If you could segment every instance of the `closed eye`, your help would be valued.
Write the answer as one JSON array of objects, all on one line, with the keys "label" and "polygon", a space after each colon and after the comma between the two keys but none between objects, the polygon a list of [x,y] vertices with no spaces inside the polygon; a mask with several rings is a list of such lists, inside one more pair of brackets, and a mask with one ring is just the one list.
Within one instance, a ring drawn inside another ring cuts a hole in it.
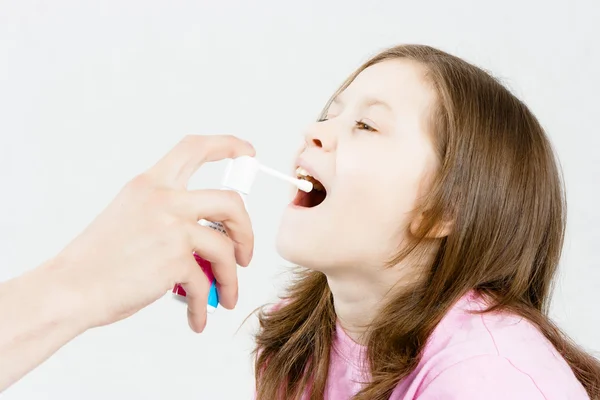
[{"label": "closed eye", "polygon": [[[355,121],[355,127],[359,129],[360,130],[365,130],[371,132],[378,132],[378,130],[374,128],[366,122],[358,120],[359,121]],[[318,123],[324,122],[330,119],[326,117],[322,117],[317,120]]]},{"label": "closed eye", "polygon": [[372,132],[377,132],[377,130],[368,124],[362,121],[356,121],[356,127],[361,130],[366,130]]}]

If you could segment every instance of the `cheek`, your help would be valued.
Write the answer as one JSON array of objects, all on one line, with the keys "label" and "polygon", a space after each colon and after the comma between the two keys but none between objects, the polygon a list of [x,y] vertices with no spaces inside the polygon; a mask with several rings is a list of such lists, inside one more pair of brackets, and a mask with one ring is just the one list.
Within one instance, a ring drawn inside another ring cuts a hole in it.
[{"label": "cheek", "polygon": [[359,212],[371,214],[374,210],[370,210],[375,206],[385,197],[385,178],[381,173],[382,171],[380,166],[374,163],[372,159],[365,154],[359,154],[355,156],[338,156],[336,164],[336,185],[334,194],[336,203],[336,208],[347,213],[352,212]]},{"label": "cheek", "polygon": [[400,224],[405,225],[410,222],[411,213],[417,205],[426,158],[397,147],[394,149],[386,148],[379,148],[371,154],[361,151],[345,154],[338,154],[336,165],[336,184],[335,199],[337,210],[353,215],[359,213],[365,214],[373,221],[383,225],[392,224],[390,228],[396,232]]}]

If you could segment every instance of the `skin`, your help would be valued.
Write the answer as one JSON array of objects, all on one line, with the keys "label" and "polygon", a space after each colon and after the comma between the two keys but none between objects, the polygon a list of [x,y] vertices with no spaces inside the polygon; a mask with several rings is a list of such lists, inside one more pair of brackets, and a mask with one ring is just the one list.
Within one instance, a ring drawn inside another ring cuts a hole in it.
[{"label": "skin", "polygon": [[[194,332],[202,332],[206,322],[206,307],[209,283],[194,259],[193,252],[210,261],[216,278],[221,304],[230,309],[236,305],[238,293],[236,265],[247,266],[252,256],[254,238],[249,219],[240,196],[235,192],[216,190],[186,191],[187,181],[204,162],[255,154],[250,144],[231,136],[188,136],[152,168],[129,182],[112,202],[81,234],[58,255],[32,271],[0,285],[0,393],[49,357],[69,341],[91,328],[112,323],[131,315],[160,298],[177,283],[181,283],[187,293],[189,325]],[[222,221],[228,231],[229,237],[197,224],[200,219]]]},{"label": "skin", "polygon": [[324,202],[313,208],[301,208],[291,204],[284,213],[278,234],[277,247],[281,256],[293,263],[322,272],[326,275],[332,292],[338,321],[349,335],[358,342],[386,294],[395,286],[411,279],[419,266],[405,261],[391,268],[386,268],[387,263],[396,253],[410,231],[416,229],[421,216],[415,212],[419,199],[436,169],[437,161],[427,122],[436,96],[424,79],[424,70],[419,64],[406,60],[389,60],[367,68],[337,97],[329,109],[326,119],[309,126],[305,134],[305,143],[297,162],[324,184],[328,194]]}]

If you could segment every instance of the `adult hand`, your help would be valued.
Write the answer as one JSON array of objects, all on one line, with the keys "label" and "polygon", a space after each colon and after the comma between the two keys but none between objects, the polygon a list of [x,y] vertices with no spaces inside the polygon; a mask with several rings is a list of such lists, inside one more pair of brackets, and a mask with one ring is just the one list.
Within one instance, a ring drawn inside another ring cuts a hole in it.
[{"label": "adult hand", "polygon": [[[86,315],[88,327],[104,325],[129,316],[161,297],[177,283],[181,283],[187,293],[189,326],[196,332],[202,332],[206,322],[206,305],[210,283],[193,257],[193,252],[211,262],[221,304],[230,309],[236,305],[238,296],[236,264],[247,267],[252,257],[254,238],[249,218],[240,196],[233,191],[213,190],[186,190],[189,178],[203,163],[246,155],[254,156],[254,148],[246,142],[231,136],[187,136],[153,167],[129,182],[107,208],[72,242],[50,264],[50,268],[63,277],[73,291]],[[197,223],[201,219],[222,222],[226,227],[229,237]]]}]

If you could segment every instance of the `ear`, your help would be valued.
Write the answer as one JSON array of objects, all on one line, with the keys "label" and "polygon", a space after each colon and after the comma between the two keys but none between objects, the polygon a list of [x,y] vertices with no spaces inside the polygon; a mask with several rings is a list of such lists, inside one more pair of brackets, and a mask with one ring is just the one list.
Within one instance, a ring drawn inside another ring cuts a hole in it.
[{"label": "ear", "polygon": [[[430,239],[440,239],[449,235],[452,231],[454,227],[454,220],[448,219],[449,220],[440,221],[434,225],[432,229],[431,229],[426,233],[425,238]],[[413,220],[410,225],[410,231],[412,235],[417,235],[425,220],[425,216],[424,213],[419,213]]]}]

